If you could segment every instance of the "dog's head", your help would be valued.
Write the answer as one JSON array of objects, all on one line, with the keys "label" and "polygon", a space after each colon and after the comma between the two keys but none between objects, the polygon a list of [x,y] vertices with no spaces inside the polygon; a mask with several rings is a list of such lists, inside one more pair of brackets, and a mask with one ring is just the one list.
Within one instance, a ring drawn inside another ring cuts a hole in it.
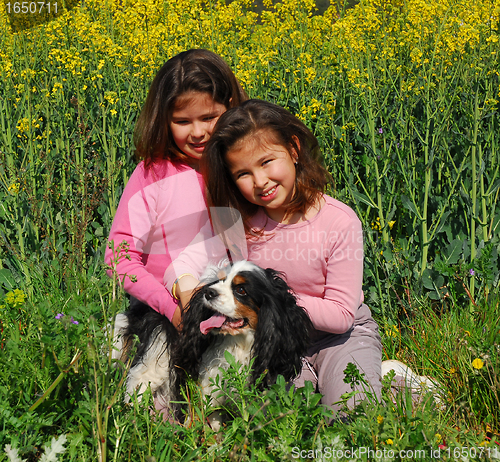
[{"label": "dog's head", "polygon": [[194,294],[191,304],[208,308],[202,311],[209,316],[200,323],[200,330],[202,334],[221,334],[238,335],[249,329],[256,331],[260,310],[265,298],[263,294],[269,284],[268,277],[264,269],[245,261],[241,261],[232,266],[228,265],[218,270],[212,276],[205,280],[205,284]]},{"label": "dog's head", "polygon": [[295,296],[279,272],[271,269],[263,269],[256,265],[245,261],[241,261],[231,265],[213,269],[208,277],[203,280],[204,284],[195,292],[183,317],[184,331],[187,336],[203,336],[201,341],[206,346],[213,334],[234,335],[246,334],[250,330],[254,332],[254,341],[252,352],[256,359],[252,378],[257,379],[265,370],[269,371],[264,382],[273,382],[279,373],[289,380],[300,371],[301,357],[306,353],[312,324],[305,310],[297,305]]}]

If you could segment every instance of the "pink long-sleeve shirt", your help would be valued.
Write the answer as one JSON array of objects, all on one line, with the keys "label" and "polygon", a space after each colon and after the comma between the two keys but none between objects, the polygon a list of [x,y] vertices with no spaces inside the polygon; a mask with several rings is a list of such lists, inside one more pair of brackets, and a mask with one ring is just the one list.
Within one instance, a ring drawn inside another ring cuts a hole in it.
[{"label": "pink long-sleeve shirt", "polygon": [[[116,266],[116,272],[122,281],[126,292],[171,319],[178,304],[165,287],[163,281],[165,270],[178,255],[188,246],[208,220],[208,214],[204,194],[204,183],[201,175],[185,163],[175,163],[165,160],[161,160],[154,163],[149,169],[145,169],[144,162],[139,163],[126,185],[114,218],[109,237],[115,248],[124,240],[129,244],[128,257],[122,256]],[[108,248],[105,254],[105,261],[108,266],[112,265],[113,251]],[[112,277],[112,270],[107,272]]]},{"label": "pink long-sleeve shirt", "polygon": [[262,210],[252,219],[251,226],[260,229],[264,228],[264,234],[256,241],[248,241],[248,259],[264,268],[269,267],[284,273],[288,283],[298,295],[300,305],[305,308],[317,330],[337,334],[346,332],[353,326],[357,310],[363,302],[362,282],[363,272],[363,239],[361,222],[353,210],[342,202],[324,195],[325,204],[311,220],[294,224],[280,224],[268,218]]}]

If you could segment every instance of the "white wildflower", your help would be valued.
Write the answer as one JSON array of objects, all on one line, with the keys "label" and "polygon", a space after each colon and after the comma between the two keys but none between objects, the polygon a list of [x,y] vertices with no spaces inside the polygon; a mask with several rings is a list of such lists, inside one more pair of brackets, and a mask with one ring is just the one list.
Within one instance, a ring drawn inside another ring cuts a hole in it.
[{"label": "white wildflower", "polygon": [[19,456],[18,449],[14,447],[13,449],[9,443],[5,447],[5,451],[9,459],[9,462],[24,462]]},{"label": "white wildflower", "polygon": [[66,435],[62,435],[58,438],[52,438],[50,447],[45,446],[45,450],[44,453],[40,459],[40,462],[57,462],[57,458],[58,454],[63,454],[66,450],[64,446],[67,439]]}]

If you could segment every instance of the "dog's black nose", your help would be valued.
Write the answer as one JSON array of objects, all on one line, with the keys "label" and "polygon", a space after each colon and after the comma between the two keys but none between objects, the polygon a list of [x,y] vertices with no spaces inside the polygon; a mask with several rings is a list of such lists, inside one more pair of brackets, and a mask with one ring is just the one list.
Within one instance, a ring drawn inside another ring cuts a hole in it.
[{"label": "dog's black nose", "polygon": [[206,289],[205,293],[205,297],[207,301],[209,301],[215,298],[219,295],[217,291],[210,287]]}]

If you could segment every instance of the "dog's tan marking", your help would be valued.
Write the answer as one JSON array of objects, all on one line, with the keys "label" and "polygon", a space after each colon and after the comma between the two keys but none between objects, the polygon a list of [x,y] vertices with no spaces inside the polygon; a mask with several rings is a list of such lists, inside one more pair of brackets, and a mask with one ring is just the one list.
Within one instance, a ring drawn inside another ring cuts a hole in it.
[{"label": "dog's tan marking", "polygon": [[239,274],[237,274],[233,279],[233,284],[236,285],[242,284],[246,283],[246,278],[242,276]]},{"label": "dog's tan marking", "polygon": [[242,303],[239,300],[235,299],[236,308],[235,311],[235,318],[243,318],[247,319],[249,328],[256,330],[258,321],[258,315],[253,309]]}]

